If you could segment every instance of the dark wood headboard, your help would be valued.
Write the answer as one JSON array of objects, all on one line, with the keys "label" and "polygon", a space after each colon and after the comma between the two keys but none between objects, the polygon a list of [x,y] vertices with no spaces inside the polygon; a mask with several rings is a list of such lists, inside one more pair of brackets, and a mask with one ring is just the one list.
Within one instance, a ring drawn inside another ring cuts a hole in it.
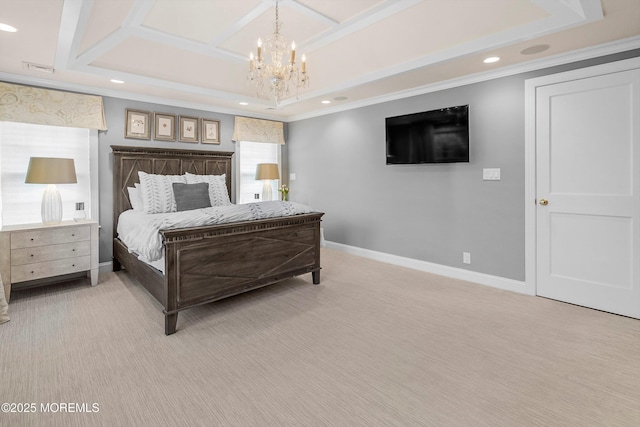
[{"label": "dark wood headboard", "polygon": [[114,182],[113,188],[114,199],[113,238],[117,237],[117,223],[120,214],[126,210],[131,209],[127,187],[132,187],[139,182],[138,170],[152,174],[175,175],[181,175],[187,172],[195,174],[208,175],[217,175],[226,174],[227,189],[231,199],[231,184],[232,160],[233,152],[151,148],[152,147],[141,147],[119,146],[111,145],[114,158],[113,170]]}]

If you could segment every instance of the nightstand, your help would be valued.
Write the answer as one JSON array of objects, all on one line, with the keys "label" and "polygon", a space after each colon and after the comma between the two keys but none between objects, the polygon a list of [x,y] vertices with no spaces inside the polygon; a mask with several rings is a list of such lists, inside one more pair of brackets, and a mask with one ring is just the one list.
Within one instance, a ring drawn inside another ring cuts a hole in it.
[{"label": "nightstand", "polygon": [[96,286],[98,279],[98,222],[93,220],[86,220],[78,222],[67,221],[54,225],[32,224],[5,226],[0,231],[0,274],[3,279],[6,293],[10,296],[12,284],[33,280],[53,277],[78,272],[86,271],[92,286]]}]

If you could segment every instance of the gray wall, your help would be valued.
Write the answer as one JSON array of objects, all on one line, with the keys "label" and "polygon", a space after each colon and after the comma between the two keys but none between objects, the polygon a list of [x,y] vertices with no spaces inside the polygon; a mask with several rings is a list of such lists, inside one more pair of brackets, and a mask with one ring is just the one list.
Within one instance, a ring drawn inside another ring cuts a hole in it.
[{"label": "gray wall", "polygon": [[[525,280],[524,201],[524,83],[526,79],[640,55],[639,50],[483,82],[334,114],[290,123],[288,143],[290,171],[296,173],[296,180],[290,183],[291,200],[303,202],[326,213],[323,225],[326,240],[372,250],[517,280]],[[385,117],[465,104],[470,104],[470,162],[457,164],[403,165],[385,166]],[[482,168],[501,168],[501,181],[482,181]],[[462,252],[471,252],[471,265],[462,264]]]}]

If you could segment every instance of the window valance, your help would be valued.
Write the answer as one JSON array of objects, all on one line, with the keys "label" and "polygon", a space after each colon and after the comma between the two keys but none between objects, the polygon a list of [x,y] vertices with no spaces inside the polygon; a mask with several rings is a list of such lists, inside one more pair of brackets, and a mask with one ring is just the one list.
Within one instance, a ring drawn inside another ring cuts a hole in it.
[{"label": "window valance", "polygon": [[101,130],[107,130],[103,105],[102,96],[80,94],[61,91],[0,82],[0,121],[7,121],[46,125],[85,128]]},{"label": "window valance", "polygon": [[234,123],[234,131],[232,139],[235,142],[239,141],[258,142],[273,143],[285,145],[284,134],[284,126],[283,122],[274,121],[236,116]]}]

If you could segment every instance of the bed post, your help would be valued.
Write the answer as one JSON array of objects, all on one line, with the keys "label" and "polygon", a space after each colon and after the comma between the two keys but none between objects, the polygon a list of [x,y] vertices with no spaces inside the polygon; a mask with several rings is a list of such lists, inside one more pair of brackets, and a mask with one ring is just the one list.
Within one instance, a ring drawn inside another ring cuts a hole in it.
[{"label": "bed post", "polygon": [[170,335],[176,332],[178,313],[178,286],[179,272],[176,264],[177,254],[177,249],[176,245],[168,245],[166,237],[162,234],[163,245],[165,249],[165,266],[164,283],[165,305],[165,335]]},{"label": "bed post", "polygon": [[175,333],[176,329],[178,313],[173,313],[171,314],[165,313],[165,335],[170,335]]}]

